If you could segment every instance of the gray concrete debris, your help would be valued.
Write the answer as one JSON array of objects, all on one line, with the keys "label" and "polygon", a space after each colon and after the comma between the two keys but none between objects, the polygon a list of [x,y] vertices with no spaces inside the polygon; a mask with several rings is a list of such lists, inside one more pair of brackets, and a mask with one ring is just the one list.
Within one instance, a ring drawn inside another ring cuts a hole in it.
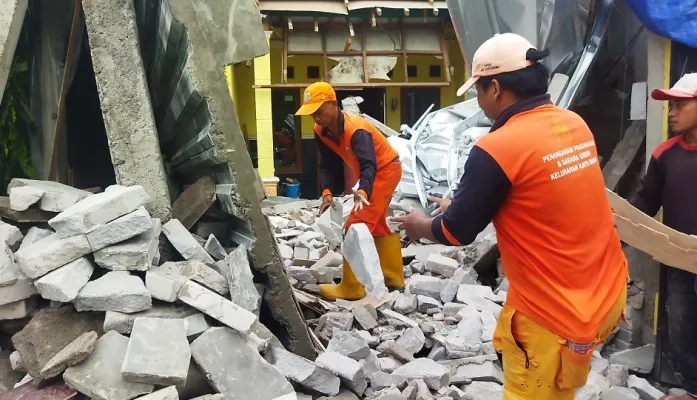
[{"label": "gray concrete debris", "polygon": [[600,394],[599,400],[639,400],[641,399],[638,393],[632,389],[624,387],[613,386],[608,389],[603,390]]},{"label": "gray concrete debris", "polygon": [[425,261],[425,266],[426,270],[437,274],[443,276],[449,277],[449,278],[453,277],[455,272],[458,268],[458,264],[457,260],[437,254],[431,254]]},{"label": "gray concrete debris", "polygon": [[38,205],[41,210],[52,212],[63,212],[75,204],[87,197],[92,195],[92,193],[65,185],[58,182],[13,178],[8,187],[8,191],[10,195],[10,200],[12,204],[13,193],[17,188],[26,187],[32,188],[37,192],[43,192]]},{"label": "gray concrete debris", "polygon": [[122,380],[121,369],[128,345],[128,338],[110,330],[98,340],[91,355],[79,364],[67,368],[62,376],[67,384],[90,398],[98,400],[129,400],[153,391],[153,385],[140,383],[129,382]]},{"label": "gray concrete debris", "polygon": [[179,394],[177,390],[176,386],[170,386],[165,388],[164,388],[147,395],[137,398],[140,400],[179,400]]},{"label": "gray concrete debris", "polygon": [[19,250],[15,254],[15,258],[22,272],[30,278],[36,279],[56,269],[92,252],[91,248],[87,239],[84,235],[75,236],[62,239],[55,234],[47,237]]},{"label": "gray concrete debris", "polygon": [[329,396],[334,396],[338,394],[340,389],[340,379],[329,371],[316,365],[312,362],[278,347],[272,347],[268,355],[270,361],[285,377],[309,390]]},{"label": "gray concrete debris", "polygon": [[482,382],[476,381],[466,385],[462,388],[465,393],[466,398],[469,398],[475,400],[500,400],[503,395],[503,387],[497,383],[491,382]]},{"label": "gray concrete debris", "polygon": [[350,313],[334,312],[330,312],[321,316],[319,321],[318,328],[321,326],[325,326],[329,330],[330,334],[334,332],[334,328],[338,329],[342,331],[349,331],[353,325],[354,319],[353,315]]},{"label": "gray concrete debris", "polygon": [[368,357],[371,353],[370,349],[366,341],[347,332],[345,332],[335,328],[332,337],[327,346],[327,351],[334,352],[358,361]]},{"label": "gray concrete debris", "polygon": [[212,327],[206,319],[204,314],[198,313],[184,318],[184,321],[186,325],[186,335],[189,341],[193,341],[195,339],[203,333]]},{"label": "gray concrete debris", "polygon": [[440,279],[436,277],[421,275],[412,276],[407,284],[407,288],[410,293],[418,295],[422,295],[430,297],[435,299],[440,297],[440,290],[441,286]]},{"label": "gray concrete debris", "polygon": [[342,246],[342,251],[356,277],[365,287],[367,295],[375,299],[383,299],[388,293],[384,280],[377,251],[374,242],[372,235],[365,224],[360,223],[351,225],[346,234]]},{"label": "gray concrete debris", "polygon": [[327,351],[319,355],[315,362],[319,366],[331,371],[339,377],[344,385],[360,396],[364,393],[368,385],[367,378],[364,373],[359,362],[335,352]]},{"label": "gray concrete debris", "polygon": [[339,394],[335,396],[327,397],[323,396],[316,400],[359,400],[359,399],[355,394],[350,391],[346,389],[341,389],[340,393]]},{"label": "gray concrete debris", "polygon": [[343,219],[343,207],[341,202],[337,198],[334,201],[334,207],[331,207],[320,216],[317,221],[319,228],[326,238],[329,243],[331,248],[333,249],[339,246],[342,241]]},{"label": "gray concrete debris", "polygon": [[185,261],[181,262],[167,262],[158,267],[153,267],[152,271],[163,272],[166,274],[176,276],[178,275],[194,281],[212,290],[221,295],[225,295],[229,293],[228,283],[226,278],[214,269],[199,261]]},{"label": "gray concrete debris", "polygon": [[162,225],[162,231],[173,246],[180,253],[184,259],[191,261],[199,261],[203,263],[211,265],[214,264],[214,260],[196,240],[182,224],[179,220],[173,219]]},{"label": "gray concrete debris", "polygon": [[222,274],[227,280],[230,291],[231,300],[236,304],[254,314],[258,316],[261,303],[261,297],[254,285],[252,271],[247,252],[247,247],[244,245],[240,245],[228,255],[226,259],[217,264]]},{"label": "gray concrete debris", "polygon": [[187,329],[186,322],[181,319],[137,318],[134,324],[121,370],[123,379],[130,382],[137,382],[163,386],[185,384],[189,369],[191,354],[187,337]]},{"label": "gray concrete debris", "polygon": [[442,307],[440,301],[430,297],[421,295],[417,295],[417,309],[422,313],[428,313],[432,309],[438,309]]},{"label": "gray concrete debris", "polygon": [[173,303],[178,299],[179,292],[185,283],[189,281],[189,279],[175,273],[170,270],[157,268],[153,268],[146,273],[145,281],[147,290],[151,293],[152,297],[158,300]]},{"label": "gray concrete debris", "polygon": [[491,311],[497,318],[501,311],[502,306],[490,300],[485,298],[473,290],[474,285],[461,285],[458,291],[457,298],[458,301],[465,304],[471,305],[480,311],[485,310]]},{"label": "gray concrete debris", "polygon": [[452,302],[456,295],[459,288],[459,283],[452,279],[445,279],[441,280],[440,287],[440,300],[444,303]]},{"label": "gray concrete debris", "polygon": [[80,290],[74,302],[75,307],[77,311],[115,311],[127,313],[133,313],[149,309],[152,305],[152,298],[141,279],[132,275],[125,271],[113,271],[106,274],[97,280],[89,282]]},{"label": "gray concrete debris", "polygon": [[113,311],[107,311],[104,318],[103,327],[105,332],[112,330],[124,335],[130,335],[132,331],[135,321],[138,318],[184,319],[198,313],[197,310],[186,305],[176,304],[166,304],[155,302],[152,308],[138,313],[125,313]]},{"label": "gray concrete debris", "polygon": [[630,371],[643,374],[647,374],[651,372],[654,362],[654,357],[656,349],[654,344],[649,344],[639,348],[622,351],[615,353],[610,356],[610,364],[618,364],[625,365]]},{"label": "gray concrete debris", "polygon": [[389,388],[393,386],[397,388],[404,388],[406,385],[406,378],[388,373],[379,371],[370,376],[371,387],[375,390],[381,390],[387,388]]},{"label": "gray concrete debris", "polygon": [[185,303],[216,319],[226,325],[243,334],[247,334],[257,320],[257,316],[232,302],[201,286],[193,282],[189,281],[184,284],[179,293],[178,298]]},{"label": "gray concrete debris", "polygon": [[389,387],[378,391],[366,398],[368,400],[402,400],[404,399],[399,389],[395,387]]},{"label": "gray concrete debris", "polygon": [[48,379],[59,375],[66,369],[83,361],[92,353],[98,338],[97,332],[91,331],[81,335],[69,344],[47,362],[41,371],[39,378]]},{"label": "gray concrete debris", "polygon": [[0,221],[0,243],[6,243],[12,251],[16,251],[19,248],[24,237],[21,232],[19,228],[13,225]]},{"label": "gray concrete debris", "polygon": [[10,286],[17,282],[18,278],[23,274],[20,269],[15,260],[15,257],[8,245],[4,242],[0,242],[0,287]]},{"label": "gray concrete debris", "polygon": [[404,349],[413,354],[420,352],[424,346],[426,339],[422,330],[418,327],[413,327],[406,329],[403,333],[395,343],[403,347]]},{"label": "gray concrete debris", "polygon": [[367,330],[371,330],[378,326],[377,315],[375,308],[367,305],[355,304],[352,310],[355,319],[363,329]]},{"label": "gray concrete debris", "polygon": [[98,227],[134,211],[147,203],[150,199],[143,187],[139,186],[124,186],[114,185],[107,188],[105,192],[100,193],[87,197],[56,216],[48,222],[59,238],[66,238],[78,235],[83,235]]},{"label": "gray concrete debris", "polygon": [[431,360],[426,358],[420,358],[402,366],[393,372],[393,374],[404,377],[408,379],[422,379],[432,390],[437,390],[450,384],[450,370],[446,367]]},{"label": "gray concrete debris", "polygon": [[410,313],[416,310],[418,304],[417,299],[417,295],[411,294],[400,293],[397,297],[393,305],[393,309],[397,312],[405,315]]},{"label": "gray concrete debris", "polygon": [[[232,400],[263,399],[273,399],[295,392],[281,372],[263,359],[258,353],[247,345],[244,339],[236,332],[227,328],[212,328],[202,335],[191,344],[191,351],[194,359],[208,378],[214,388],[228,399]],[[231,363],[230,360],[238,360]]]},{"label": "gray concrete debris", "polygon": [[178,219],[187,229],[191,229],[216,201],[216,186],[214,178],[208,175],[203,175],[191,185],[184,188],[184,190],[173,203],[172,208],[172,218]]},{"label": "gray concrete debris", "polygon": [[458,378],[463,378],[475,381],[481,381],[494,382],[499,384],[503,384],[503,372],[500,366],[496,363],[492,361],[486,361],[481,364],[473,363],[465,364],[458,367],[456,374]]},{"label": "gray concrete debris", "polygon": [[95,262],[101,267],[109,270],[118,271],[146,271],[154,264],[154,260],[159,251],[158,244],[162,226],[161,221],[154,217],[151,221],[151,226],[146,232],[120,243],[109,246],[95,252],[94,253]]},{"label": "gray concrete debris", "polygon": [[26,369],[22,361],[20,353],[17,351],[15,351],[10,354],[10,361],[11,367],[13,371],[18,372],[25,373]]},{"label": "gray concrete debris", "polygon": [[125,241],[146,232],[153,227],[150,215],[145,208],[141,206],[134,211],[127,214],[105,224],[98,226],[86,233],[87,239],[93,251],[98,251],[111,245]]},{"label": "gray concrete debris", "polygon": [[395,320],[407,326],[418,327],[418,323],[412,319],[407,317],[403,315],[388,309],[381,309],[380,311],[386,318]]},{"label": "gray concrete debris", "polygon": [[637,392],[643,400],[657,400],[665,395],[664,393],[652,386],[646,379],[640,378],[634,375],[630,375],[627,380],[627,386]]},{"label": "gray concrete debris", "polygon": [[53,234],[53,231],[47,229],[43,229],[38,227],[30,227],[21,244],[19,250],[30,245]]},{"label": "gray concrete debris", "polygon": [[82,257],[47,274],[39,279],[34,283],[41,296],[45,299],[67,303],[73,301],[77,296],[79,292],[88,282],[94,271],[94,265],[87,257]]},{"label": "gray concrete debris", "polygon": [[223,247],[218,240],[214,234],[210,234],[205,244],[204,245],[204,249],[217,261],[223,260],[227,257],[228,253]]},{"label": "gray concrete debris", "polygon": [[612,386],[619,386],[623,387],[627,386],[627,380],[629,375],[627,367],[623,365],[617,364],[612,364],[608,366],[604,376],[606,376],[611,387]]},{"label": "gray concrete debris", "polygon": [[28,316],[35,310],[37,305],[37,301],[36,297],[30,297],[30,298],[21,300],[11,303],[0,306],[0,320],[9,320],[20,319],[24,318]]},{"label": "gray concrete debris", "polygon": [[22,186],[9,189],[10,204],[10,208],[15,211],[24,211],[39,201],[45,193],[45,191],[39,188],[31,186]]}]

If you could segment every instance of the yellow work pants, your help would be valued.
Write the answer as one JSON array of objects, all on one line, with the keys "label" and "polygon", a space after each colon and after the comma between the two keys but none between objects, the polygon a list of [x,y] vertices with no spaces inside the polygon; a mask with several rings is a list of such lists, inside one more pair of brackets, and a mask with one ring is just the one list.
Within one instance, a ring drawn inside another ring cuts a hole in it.
[{"label": "yellow work pants", "polygon": [[[568,349],[566,340],[537,324],[510,306],[505,305],[500,314],[493,343],[497,352],[502,353],[504,374],[504,400],[573,400],[576,389],[585,385],[590,369],[593,349],[585,354],[579,354]],[[603,342],[615,328],[622,317],[626,306],[626,287],[617,300],[615,305],[601,327],[594,343],[596,345]]]}]

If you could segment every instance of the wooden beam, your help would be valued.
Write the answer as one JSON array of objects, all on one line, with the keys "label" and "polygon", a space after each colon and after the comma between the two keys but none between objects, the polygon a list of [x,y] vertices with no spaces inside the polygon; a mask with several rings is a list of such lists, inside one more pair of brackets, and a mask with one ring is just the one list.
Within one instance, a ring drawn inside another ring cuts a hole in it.
[{"label": "wooden beam", "polygon": [[400,34],[400,46],[403,64],[404,82],[408,83],[409,79],[408,74],[408,56],[406,50],[405,36],[404,32],[405,26],[400,19],[400,26],[399,30]]},{"label": "wooden beam", "polygon": [[326,29],[322,29],[321,35],[322,43],[323,68],[324,70],[324,81],[328,81],[329,70],[328,65],[328,57],[326,49],[327,49]]},{"label": "wooden beam", "polygon": [[634,121],[627,130],[624,136],[614,149],[612,155],[606,164],[604,165],[602,170],[605,183],[607,188],[616,192],[619,185],[639,156],[642,146],[645,142],[646,138],[646,121]]},{"label": "wooden beam", "polygon": [[367,29],[366,27],[368,22],[364,20],[362,24],[361,35],[362,58],[363,74],[363,83],[369,83],[368,67],[367,56],[367,44],[366,37]]},{"label": "wooden beam", "polygon": [[443,24],[443,29],[441,30],[440,41],[440,45],[442,54],[442,58],[443,72],[445,77],[445,81],[449,83],[451,82],[450,66],[449,55],[447,45],[444,34],[445,24]]},{"label": "wooden beam", "polygon": [[281,83],[287,83],[288,58],[289,32],[287,28],[288,24],[286,23],[283,27],[283,42],[282,65],[282,76]]},{"label": "wooden beam", "polygon": [[[379,83],[342,83],[334,85],[334,89],[347,89],[370,88],[403,87],[446,87],[450,85],[448,82],[383,82]],[[289,89],[301,89],[306,87],[309,83],[289,83],[285,84],[255,85],[251,88],[267,88],[276,89],[280,88]]]},{"label": "wooden beam", "polygon": [[[367,50],[367,56],[401,56],[404,52],[400,50]],[[412,55],[423,55],[442,56],[442,51],[415,50],[413,51],[407,51],[407,54]],[[348,54],[360,55],[360,51],[351,51],[347,52],[343,51],[332,51],[325,53],[331,57],[344,57]],[[288,51],[288,55],[298,56],[303,55],[316,55],[323,54],[323,52],[317,51]]]}]

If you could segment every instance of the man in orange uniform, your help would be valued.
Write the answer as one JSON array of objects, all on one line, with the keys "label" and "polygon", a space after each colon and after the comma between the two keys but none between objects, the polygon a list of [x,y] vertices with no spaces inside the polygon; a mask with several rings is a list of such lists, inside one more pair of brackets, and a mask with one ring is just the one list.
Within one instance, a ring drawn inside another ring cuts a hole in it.
[{"label": "man in orange uniform", "polygon": [[[353,191],[355,206],[345,225],[345,229],[355,223],[365,223],[375,240],[386,285],[392,288],[404,288],[404,282],[400,240],[398,234],[392,232],[387,223],[387,211],[391,197],[401,178],[402,169],[398,154],[380,132],[361,116],[339,110],[335,92],[330,83],[318,82],[307,87],[304,93],[302,106],[295,115],[312,115],[315,122],[314,131],[319,153],[319,178],[322,199],[320,213],[333,204],[333,193],[343,193],[343,165],[346,164],[359,179],[357,186]],[[345,258],[344,260],[342,281],[336,285],[320,285],[320,292],[324,297],[334,300],[338,298],[350,300],[356,300],[365,296],[365,290],[354,274]]]},{"label": "man in orange uniform", "polygon": [[435,199],[443,213],[432,219],[418,211],[396,219],[411,239],[425,238],[451,245],[468,245],[493,219],[504,271],[510,283],[507,300],[499,316],[493,345],[501,356],[504,373],[504,400],[572,400],[576,389],[585,385],[590,369],[593,349],[609,335],[621,317],[626,303],[627,265],[614,224],[612,211],[607,199],[593,135],[582,119],[573,112],[554,106],[546,93],[549,76],[547,68],[539,62],[548,52],[538,51],[523,37],[508,33],[495,36],[479,47],[473,58],[473,76],[457,93],[461,94],[475,84],[480,108],[494,123],[490,133],[479,139],[466,162],[465,171],[452,201]]}]

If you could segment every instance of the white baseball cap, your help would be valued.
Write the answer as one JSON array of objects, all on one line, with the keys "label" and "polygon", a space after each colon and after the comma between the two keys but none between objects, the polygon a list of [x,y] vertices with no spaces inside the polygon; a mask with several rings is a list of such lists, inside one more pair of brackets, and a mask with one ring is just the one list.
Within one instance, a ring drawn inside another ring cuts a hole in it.
[{"label": "white baseball cap", "polygon": [[472,66],[472,76],[463,86],[458,89],[457,96],[461,96],[473,86],[477,82],[480,77],[490,76],[524,69],[534,64],[534,62],[527,59],[527,54],[529,50],[535,48],[528,40],[521,36],[513,33],[505,33],[501,34],[497,34],[483,43],[474,54]]},{"label": "white baseball cap", "polygon": [[680,78],[671,89],[656,89],[652,91],[651,95],[653,99],[658,100],[690,99],[697,99],[697,73],[689,73]]}]

